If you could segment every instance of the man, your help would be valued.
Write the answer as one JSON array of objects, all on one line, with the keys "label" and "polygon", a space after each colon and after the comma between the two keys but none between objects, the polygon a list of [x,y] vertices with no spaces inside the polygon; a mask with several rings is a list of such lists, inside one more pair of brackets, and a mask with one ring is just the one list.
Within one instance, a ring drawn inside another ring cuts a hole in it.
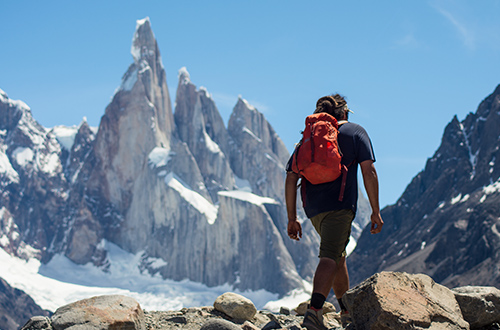
[{"label": "man", "polygon": [[[372,210],[371,219],[371,233],[375,234],[381,231],[383,223],[380,213],[378,189],[378,177],[374,166],[375,158],[371,142],[365,130],[359,125],[348,122],[349,109],[344,98],[338,94],[322,97],[317,101],[315,113],[324,112],[328,113],[337,119],[339,126],[338,142],[342,155],[342,164],[348,167],[345,189],[342,201],[338,201],[342,182],[342,176],[335,181],[315,185],[302,178],[302,200],[305,212],[319,234],[321,239],[318,265],[313,280],[313,291],[309,308],[304,316],[303,326],[310,330],[322,330],[327,329],[323,322],[322,307],[332,287],[341,308],[341,316],[342,324],[345,328],[351,321],[349,314],[344,305],[341,298],[349,288],[349,280],[346,262],[346,247],[349,241],[352,221],[355,217],[358,194],[358,183],[357,179],[358,163],[361,168],[364,184]],[[298,240],[302,237],[302,229],[296,215],[297,184],[300,176],[292,171],[292,156],[287,165],[287,173],[285,187],[285,195],[288,217],[288,234],[291,239]]]}]

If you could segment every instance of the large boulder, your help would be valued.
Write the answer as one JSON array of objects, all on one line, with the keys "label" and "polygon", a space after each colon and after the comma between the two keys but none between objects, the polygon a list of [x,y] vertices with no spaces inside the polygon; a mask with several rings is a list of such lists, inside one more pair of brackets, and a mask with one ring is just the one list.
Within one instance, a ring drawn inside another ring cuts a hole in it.
[{"label": "large boulder", "polygon": [[217,298],[214,303],[214,308],[219,311],[224,313],[230,317],[237,320],[250,320],[254,317],[257,312],[256,308],[252,301],[247,298],[235,293],[230,292],[226,292]]},{"label": "large boulder", "polygon": [[71,330],[103,330],[114,329],[141,330],[145,329],[144,317],[144,313],[138,302],[132,298],[119,295],[105,295],[82,300],[66,305],[57,309],[51,319],[53,329],[57,330],[71,328]]},{"label": "large boulder", "polygon": [[356,330],[371,329],[458,329],[469,329],[469,324],[464,320],[459,306],[452,291],[445,287],[434,282],[429,276],[422,274],[411,274],[395,272],[382,272],[374,275],[346,293],[343,300],[353,319]]},{"label": "large boulder", "polygon": [[471,329],[479,328],[490,325],[493,323],[500,323],[500,290],[494,287],[466,286],[452,289],[455,295],[457,301],[462,311],[463,317],[470,325]]}]

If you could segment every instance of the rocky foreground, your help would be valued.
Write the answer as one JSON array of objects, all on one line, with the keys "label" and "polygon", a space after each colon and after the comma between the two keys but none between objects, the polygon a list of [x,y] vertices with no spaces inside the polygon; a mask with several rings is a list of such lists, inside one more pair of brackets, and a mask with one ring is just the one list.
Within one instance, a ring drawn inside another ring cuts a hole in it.
[{"label": "rocky foreground", "polygon": [[[477,287],[471,286],[449,289],[434,282],[428,275],[391,272],[382,272],[374,275],[346,293],[345,302],[353,318],[353,324],[347,329],[458,329],[478,329],[487,330],[500,329],[500,289],[493,287]],[[154,330],[169,329],[206,330],[221,329],[234,330],[281,329],[300,330],[307,302],[303,303],[292,311],[283,307],[280,312],[258,311],[250,300],[240,295],[229,292],[218,297],[211,307],[185,308],[179,311],[152,312],[143,310],[137,301],[129,297],[116,295],[112,296],[100,296],[79,301],[59,308],[51,317],[37,316],[30,319],[21,330],[100,329],[121,329]],[[330,329],[341,329],[339,314],[331,304],[326,304],[325,309],[325,320]]]}]

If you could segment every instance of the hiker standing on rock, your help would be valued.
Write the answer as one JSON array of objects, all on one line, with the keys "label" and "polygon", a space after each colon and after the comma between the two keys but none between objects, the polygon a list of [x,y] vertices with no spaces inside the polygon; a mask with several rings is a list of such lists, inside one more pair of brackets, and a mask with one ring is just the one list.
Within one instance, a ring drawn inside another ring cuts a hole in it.
[{"label": "hiker standing on rock", "polygon": [[322,307],[332,287],[341,308],[341,320],[344,327],[352,321],[341,299],[349,287],[349,279],[346,261],[346,247],[349,241],[352,222],[355,216],[358,196],[358,183],[357,179],[358,163],[361,168],[364,184],[372,210],[371,219],[371,233],[376,234],[382,230],[383,222],[380,214],[378,184],[378,177],[374,166],[375,158],[371,142],[366,132],[361,126],[348,121],[349,109],[343,96],[337,95],[321,97],[317,102],[314,114],[307,117],[303,138],[298,145],[288,163],[285,187],[285,195],[288,217],[288,234],[291,239],[298,240],[302,237],[302,228],[296,214],[297,184],[301,177],[301,194],[304,211],[321,237],[319,256],[319,263],[315,272],[313,283],[313,291],[309,308],[304,316],[303,326],[310,330],[322,330],[327,329],[323,322]]}]

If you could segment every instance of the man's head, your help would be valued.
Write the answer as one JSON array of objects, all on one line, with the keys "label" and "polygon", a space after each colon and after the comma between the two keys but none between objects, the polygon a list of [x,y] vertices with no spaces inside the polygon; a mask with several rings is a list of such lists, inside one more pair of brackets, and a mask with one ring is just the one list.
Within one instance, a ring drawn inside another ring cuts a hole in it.
[{"label": "man's head", "polygon": [[326,112],[334,117],[338,120],[348,120],[348,112],[352,112],[348,108],[345,98],[338,94],[334,95],[321,97],[316,104],[316,109],[314,113]]}]

